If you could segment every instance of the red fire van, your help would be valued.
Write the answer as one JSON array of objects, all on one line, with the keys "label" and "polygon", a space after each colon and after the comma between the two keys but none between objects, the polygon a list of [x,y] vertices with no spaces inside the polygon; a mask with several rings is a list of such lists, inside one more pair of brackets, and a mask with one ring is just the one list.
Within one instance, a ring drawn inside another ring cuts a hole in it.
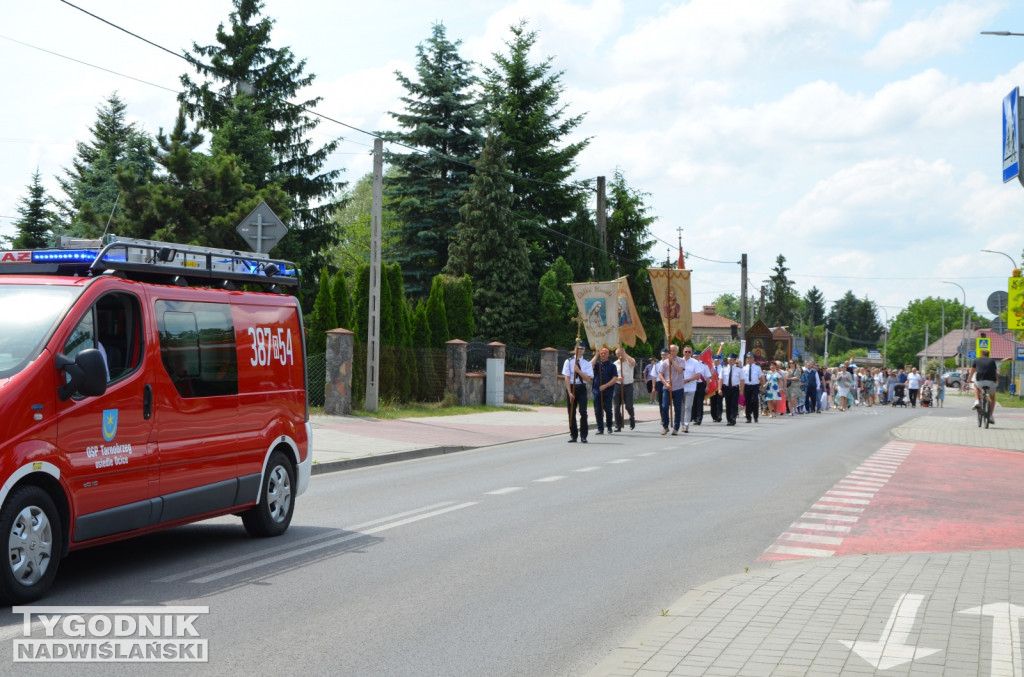
[{"label": "red fire van", "polygon": [[114,237],[102,242],[67,242],[62,249],[39,251],[0,251],[0,542],[8,542],[6,563],[0,565],[0,597],[10,603],[29,602],[43,595],[54,579],[60,559],[70,551],[224,514],[239,514],[248,532],[261,537],[282,534],[291,522],[296,497],[306,489],[312,468],[301,311],[295,298],[280,291],[299,284],[295,265],[261,255]]}]

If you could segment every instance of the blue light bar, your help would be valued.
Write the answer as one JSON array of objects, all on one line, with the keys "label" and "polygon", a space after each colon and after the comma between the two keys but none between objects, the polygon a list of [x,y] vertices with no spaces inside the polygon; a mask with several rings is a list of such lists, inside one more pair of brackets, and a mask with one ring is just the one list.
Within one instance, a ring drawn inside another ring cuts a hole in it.
[{"label": "blue light bar", "polygon": [[43,250],[32,252],[32,263],[72,263],[76,262],[91,263],[96,260],[97,252],[93,250]]}]

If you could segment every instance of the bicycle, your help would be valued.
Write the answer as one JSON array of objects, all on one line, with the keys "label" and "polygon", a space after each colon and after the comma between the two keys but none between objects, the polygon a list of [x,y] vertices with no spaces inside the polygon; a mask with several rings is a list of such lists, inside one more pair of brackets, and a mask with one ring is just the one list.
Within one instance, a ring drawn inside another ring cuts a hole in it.
[{"label": "bicycle", "polygon": [[978,423],[978,427],[982,427],[982,423],[987,430],[989,426],[991,417],[990,412],[989,386],[981,386],[981,395],[979,405],[977,408]]}]

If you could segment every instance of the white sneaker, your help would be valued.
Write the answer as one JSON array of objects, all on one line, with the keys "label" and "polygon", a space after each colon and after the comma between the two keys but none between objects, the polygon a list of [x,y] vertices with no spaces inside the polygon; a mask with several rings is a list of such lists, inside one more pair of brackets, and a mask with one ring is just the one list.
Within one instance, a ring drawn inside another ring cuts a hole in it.
[{"label": "white sneaker", "polygon": [[972,410],[976,410],[979,406],[980,405],[979,401],[975,400],[971,408]]}]

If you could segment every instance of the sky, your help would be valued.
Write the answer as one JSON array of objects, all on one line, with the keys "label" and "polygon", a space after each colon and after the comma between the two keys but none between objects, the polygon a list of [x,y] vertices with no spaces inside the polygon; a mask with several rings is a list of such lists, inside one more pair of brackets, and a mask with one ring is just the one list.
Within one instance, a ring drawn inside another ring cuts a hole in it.
[{"label": "sky", "polygon": [[[985,30],[1024,32],[1024,3],[1005,1],[920,2],[909,0],[705,0],[658,2],[643,0],[386,0],[381,3],[266,0],[264,14],[274,19],[273,44],[290,47],[317,79],[305,94],[324,97],[317,111],[361,130],[396,129],[389,112],[402,110],[396,70],[415,78],[416,48],[440,21],[464,58],[489,67],[521,18],[539,35],[532,57],[561,70],[567,114],[585,116],[573,139],[590,138],[573,178],[580,181],[620,170],[631,187],[644,193],[653,217],[654,259],[676,258],[680,236],[691,273],[694,310],[725,293],[740,295],[740,254],[748,254],[748,290],[755,295],[782,255],[798,295],[817,287],[829,303],[849,292],[877,303],[881,322],[891,320],[913,300],[930,296],[960,300],[986,317],[989,294],[1005,288],[1012,266],[1007,257],[979,250],[1006,252],[1019,266],[1024,244],[1024,184],[1002,181],[1002,101],[1014,87],[1024,86],[1024,38],[980,35]],[[98,106],[114,91],[127,103],[127,119],[153,134],[173,126],[179,77],[189,68],[183,60],[57,0],[1,1],[0,59],[5,65],[0,113],[0,234],[9,234],[36,169],[51,194],[60,195],[56,177],[72,164],[76,142],[88,141]],[[233,9],[230,0],[181,0],[173,5],[122,0],[76,0],[75,5],[174,52],[214,43],[215,31]],[[352,182],[371,170],[371,136],[324,121],[313,140],[344,139],[328,163]]]}]

